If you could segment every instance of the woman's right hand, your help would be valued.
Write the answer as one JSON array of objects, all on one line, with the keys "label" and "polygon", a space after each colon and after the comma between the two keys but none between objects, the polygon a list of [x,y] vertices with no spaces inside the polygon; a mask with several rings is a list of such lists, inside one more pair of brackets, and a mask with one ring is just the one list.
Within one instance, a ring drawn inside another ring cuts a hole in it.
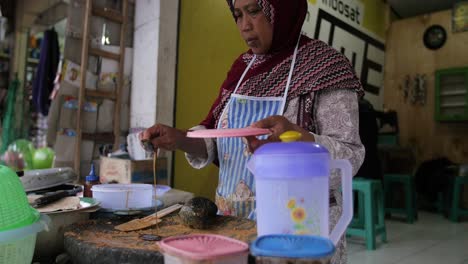
[{"label": "woman's right hand", "polygon": [[155,151],[160,148],[165,150],[172,151],[181,148],[183,143],[186,138],[186,132],[182,131],[178,129],[161,124],[157,124],[141,132],[139,136],[140,141],[150,141]]}]

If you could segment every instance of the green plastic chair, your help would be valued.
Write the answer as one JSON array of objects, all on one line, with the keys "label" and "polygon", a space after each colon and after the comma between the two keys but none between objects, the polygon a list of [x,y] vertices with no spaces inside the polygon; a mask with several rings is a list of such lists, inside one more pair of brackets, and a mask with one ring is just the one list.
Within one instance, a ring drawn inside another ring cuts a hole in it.
[{"label": "green plastic chair", "polygon": [[450,210],[450,220],[456,222],[458,222],[460,216],[464,216],[468,215],[468,210],[460,208],[460,198],[462,191],[463,188],[465,184],[468,184],[468,177],[466,176],[458,176],[454,178],[453,189],[452,204]]},{"label": "green plastic chair", "polygon": [[404,188],[405,202],[404,208],[397,208],[389,207],[385,206],[385,212],[388,214],[400,214],[405,215],[408,223],[413,223],[417,219],[416,198],[416,194],[414,182],[414,177],[409,174],[384,174],[384,188],[385,198],[388,202],[392,200],[392,195],[395,193],[392,189],[393,184],[396,183],[403,185]]},{"label": "green plastic chair", "polygon": [[353,181],[353,191],[358,193],[358,211],[355,212],[353,220],[347,230],[347,236],[354,236],[363,237],[366,242],[366,248],[369,250],[376,250],[376,238],[379,234],[383,243],[387,242],[386,233],[384,206],[384,196],[381,182],[377,180],[371,180],[360,178],[355,178]]}]

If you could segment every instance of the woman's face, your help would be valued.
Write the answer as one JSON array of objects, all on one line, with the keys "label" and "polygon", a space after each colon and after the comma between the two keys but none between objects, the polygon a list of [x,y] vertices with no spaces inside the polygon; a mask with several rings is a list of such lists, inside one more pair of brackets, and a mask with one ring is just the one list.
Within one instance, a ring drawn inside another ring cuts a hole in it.
[{"label": "woman's face", "polygon": [[261,9],[258,5],[256,0],[236,0],[234,8],[234,17],[236,18],[237,26],[243,39],[244,39],[249,48],[256,54],[264,54],[268,52],[272,44],[273,34],[273,25],[268,20]]}]

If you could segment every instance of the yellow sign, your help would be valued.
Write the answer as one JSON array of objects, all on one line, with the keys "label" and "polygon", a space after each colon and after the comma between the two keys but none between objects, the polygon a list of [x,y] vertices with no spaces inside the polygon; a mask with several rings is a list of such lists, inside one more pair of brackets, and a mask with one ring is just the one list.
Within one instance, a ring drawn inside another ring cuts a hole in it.
[{"label": "yellow sign", "polygon": [[454,4],[453,13],[453,24],[452,22],[453,28],[453,32],[457,32],[468,31],[468,1],[464,2],[459,2]]}]

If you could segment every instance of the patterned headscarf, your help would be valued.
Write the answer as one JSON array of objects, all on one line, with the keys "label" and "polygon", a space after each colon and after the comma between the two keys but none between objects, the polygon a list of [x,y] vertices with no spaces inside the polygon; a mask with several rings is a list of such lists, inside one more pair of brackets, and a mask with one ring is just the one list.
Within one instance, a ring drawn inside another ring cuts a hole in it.
[{"label": "patterned headscarf", "polygon": [[[272,45],[268,53],[264,55],[257,55],[257,59],[245,76],[237,93],[250,96],[272,96],[277,97],[283,95],[291,66],[294,49],[298,41],[307,12],[307,0],[256,0],[273,27],[273,36]],[[321,41],[311,39],[305,36],[301,36],[298,48],[298,54],[288,95],[288,100],[298,96],[310,94],[310,92],[329,88],[346,89],[353,89],[362,95],[362,87],[346,57]],[[253,55],[253,51],[249,50],[239,56],[232,66],[218,96],[205,120],[200,123],[208,128],[215,128],[222,111]],[[303,113],[304,119],[300,125],[305,128],[313,126],[313,120],[305,120],[311,116],[312,108],[311,98],[301,104],[305,106]],[[233,13],[235,0],[226,0]]]},{"label": "patterned headscarf", "polygon": [[[274,53],[279,52],[285,49],[289,49],[294,48],[300,34],[307,12],[307,0],[257,0],[258,5],[262,10],[268,20],[273,26],[273,37],[272,46],[269,53]],[[234,14],[234,6],[235,0],[227,0],[227,1],[232,13]]]}]

